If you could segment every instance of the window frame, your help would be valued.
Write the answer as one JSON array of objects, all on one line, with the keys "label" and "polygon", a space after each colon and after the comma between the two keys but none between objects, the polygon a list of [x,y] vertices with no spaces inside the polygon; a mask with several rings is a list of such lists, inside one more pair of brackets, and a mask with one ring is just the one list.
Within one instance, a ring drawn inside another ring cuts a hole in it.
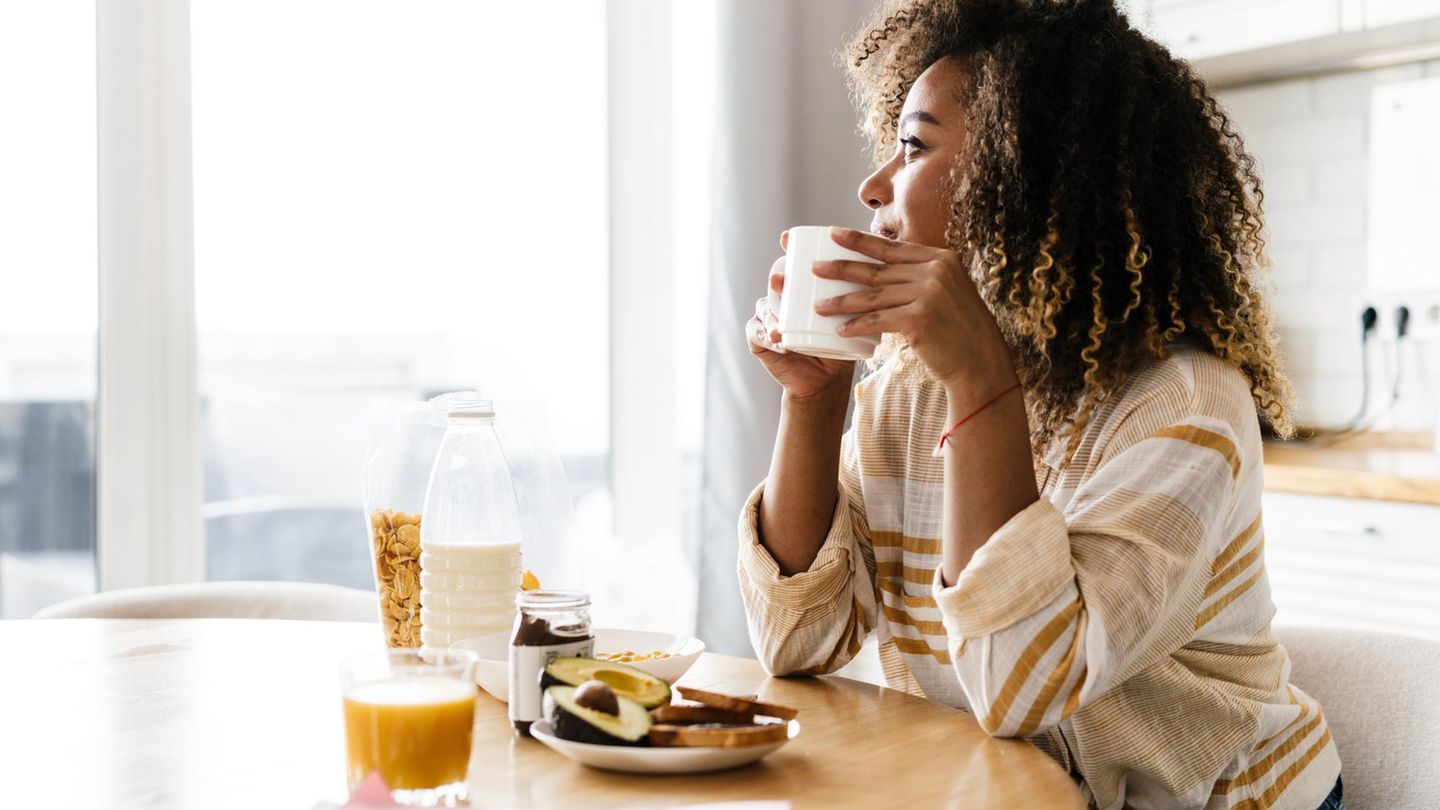
[{"label": "window frame", "polygon": [[205,569],[201,506],[200,421],[196,351],[191,164],[189,0],[96,0],[97,61],[99,342],[96,417],[97,560],[99,590],[202,581]]},{"label": "window frame", "polygon": [[654,66],[673,64],[671,4],[634,0],[611,0],[606,4],[607,72],[610,328],[610,480],[614,509],[614,530],[622,544],[669,536],[680,541],[683,521],[683,479],[676,413],[677,346],[673,336],[676,288],[674,258],[674,149],[669,138],[672,116],[671,70],[656,70]]}]

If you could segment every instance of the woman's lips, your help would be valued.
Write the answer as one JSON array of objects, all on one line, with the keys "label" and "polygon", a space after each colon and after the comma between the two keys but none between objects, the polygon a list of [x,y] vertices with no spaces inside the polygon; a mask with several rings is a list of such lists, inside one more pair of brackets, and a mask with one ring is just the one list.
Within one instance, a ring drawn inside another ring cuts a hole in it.
[{"label": "woman's lips", "polygon": [[882,226],[872,226],[871,232],[884,238],[891,239],[897,239],[897,230],[893,228]]}]

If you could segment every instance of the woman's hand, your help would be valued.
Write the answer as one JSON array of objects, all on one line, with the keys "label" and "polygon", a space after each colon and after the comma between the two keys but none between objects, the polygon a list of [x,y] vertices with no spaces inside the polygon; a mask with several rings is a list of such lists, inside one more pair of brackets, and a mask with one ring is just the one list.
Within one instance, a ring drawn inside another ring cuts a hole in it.
[{"label": "woman's hand", "polygon": [[[853,376],[855,362],[825,359],[783,350],[779,345],[781,339],[776,315],[767,297],[757,300],[755,314],[747,323],[746,332],[751,352],[792,399],[802,400],[827,391],[844,391],[847,398],[849,383]],[[769,287],[777,292],[783,291],[785,258],[783,256],[774,262],[770,271]],[[781,235],[781,247],[785,250],[788,240],[788,232]]]},{"label": "woman's hand", "polygon": [[953,250],[891,240],[857,230],[836,228],[833,237],[836,243],[880,261],[880,265],[855,261],[823,261],[814,263],[815,276],[866,284],[869,289],[817,302],[816,311],[822,315],[856,315],[838,330],[840,335],[849,337],[876,336],[888,331],[900,334],[951,396],[982,401],[1017,380],[1009,353],[995,319]]}]

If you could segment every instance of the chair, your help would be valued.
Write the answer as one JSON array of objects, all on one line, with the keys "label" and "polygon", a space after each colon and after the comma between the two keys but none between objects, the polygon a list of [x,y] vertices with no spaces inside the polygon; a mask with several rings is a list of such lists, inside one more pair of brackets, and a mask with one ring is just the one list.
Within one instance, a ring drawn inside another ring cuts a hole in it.
[{"label": "chair", "polygon": [[1274,631],[1294,662],[1290,681],[1318,700],[1334,736],[1342,763],[1345,806],[1351,810],[1400,810],[1436,807],[1440,796],[1440,720],[1440,690],[1434,681],[1440,670],[1440,641],[1359,630],[1279,625]]},{"label": "chair", "polygon": [[36,619],[79,618],[161,619],[166,618],[222,618],[285,619],[378,622],[378,602],[374,592],[323,584],[292,582],[256,582],[234,581],[160,586],[117,590],[77,598],[48,607],[34,614]]}]

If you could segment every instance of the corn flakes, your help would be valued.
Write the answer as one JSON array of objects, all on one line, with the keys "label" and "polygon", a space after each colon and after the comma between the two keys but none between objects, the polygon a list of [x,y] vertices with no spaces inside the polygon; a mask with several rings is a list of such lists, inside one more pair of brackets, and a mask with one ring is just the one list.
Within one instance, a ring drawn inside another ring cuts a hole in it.
[{"label": "corn flakes", "polygon": [[370,517],[373,554],[381,619],[387,645],[391,647],[414,647],[419,645],[420,628],[419,581],[419,539],[421,516],[386,510],[373,510]]}]

